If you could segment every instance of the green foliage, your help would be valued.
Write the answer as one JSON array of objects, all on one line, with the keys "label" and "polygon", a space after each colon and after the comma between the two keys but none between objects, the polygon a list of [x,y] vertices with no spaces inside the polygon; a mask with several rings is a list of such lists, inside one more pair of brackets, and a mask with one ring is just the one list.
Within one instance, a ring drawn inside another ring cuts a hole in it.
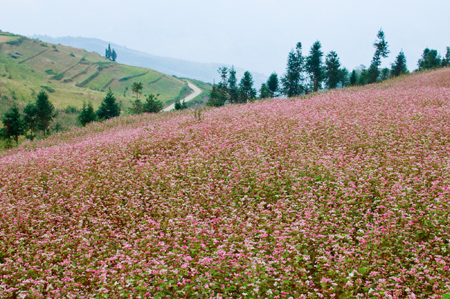
[{"label": "green foliage", "polygon": [[36,115],[38,123],[37,124],[37,128],[43,132],[44,136],[46,132],[55,116],[56,116],[55,109],[53,105],[49,100],[47,93],[44,91],[42,91],[38,94],[37,99],[35,104],[36,108]]},{"label": "green foliage", "polygon": [[323,53],[321,49],[321,43],[317,40],[312,46],[310,50],[310,55],[306,59],[306,69],[310,76],[312,83],[312,87],[313,91],[317,91],[320,89],[324,76],[324,69],[322,59]]},{"label": "green foliage", "polygon": [[229,74],[227,83],[228,87],[229,99],[230,103],[236,103],[238,100],[238,95],[239,95],[237,82],[236,73],[236,72],[233,65],[229,71]]},{"label": "green foliage", "polygon": [[238,102],[241,103],[245,103],[254,100],[256,97],[256,91],[253,87],[254,82],[251,73],[248,71],[246,71],[239,84],[239,93]]},{"label": "green foliage", "polygon": [[163,108],[163,104],[159,99],[158,101],[159,94],[149,94],[146,99],[146,101],[143,106],[143,112],[150,113],[159,113]]},{"label": "green foliage", "polygon": [[135,78],[143,76],[149,73],[148,71],[146,72],[135,75],[127,76],[119,79],[118,81],[121,82],[129,80]]},{"label": "green foliage", "polygon": [[55,74],[53,70],[52,69],[48,69],[44,71],[46,72],[44,73],[51,75]]},{"label": "green foliage", "polygon": [[37,109],[36,105],[33,103],[29,103],[24,109],[24,118],[26,134],[26,138],[32,140],[36,137],[36,134],[38,130],[38,126]]},{"label": "green foliage", "polygon": [[383,31],[381,28],[378,32],[377,36],[378,40],[373,44],[376,50],[370,66],[368,71],[367,76],[368,83],[374,83],[376,82],[378,78],[380,73],[379,68],[381,64],[381,58],[387,58],[390,52],[388,49],[388,44],[385,40],[385,36]]},{"label": "green foliage", "polygon": [[406,58],[403,51],[402,50],[396,58],[396,62],[391,65],[391,75],[392,77],[396,77],[406,73],[408,73],[407,66]]},{"label": "green foliage", "polygon": [[50,93],[54,93],[55,92],[55,88],[54,90],[53,88],[49,86],[41,85],[40,87],[44,90]]},{"label": "green foliage", "polygon": [[181,101],[177,101],[174,106],[175,110],[183,110],[188,108],[186,103],[184,102],[186,101],[179,102]]},{"label": "green foliage", "polygon": [[361,72],[358,78],[357,85],[364,85],[368,84],[368,69],[367,71],[364,67]]},{"label": "green foliage", "polygon": [[358,79],[358,75],[356,71],[354,70],[353,70],[350,77],[350,82],[349,82],[351,86],[353,86],[357,84]]},{"label": "green foliage", "polygon": [[437,50],[426,48],[423,52],[422,56],[419,60],[418,62],[419,70],[431,69],[440,67],[442,62]]},{"label": "green foliage", "polygon": [[219,107],[224,105],[224,101],[221,100],[221,95],[219,91],[219,89],[216,84],[213,84],[212,88],[209,95],[209,99],[206,106]]},{"label": "green foliage", "polygon": [[14,139],[18,145],[18,137],[25,134],[25,126],[24,121],[18,109],[15,105],[9,109],[5,114],[2,119],[3,127],[0,131],[0,137],[4,139]]},{"label": "green foliage", "polygon": [[340,62],[337,53],[333,51],[332,51],[326,56],[325,67],[325,78],[328,88],[332,89],[336,88],[341,79],[340,64]]},{"label": "green foliage", "polygon": [[269,97],[272,98],[278,96],[279,88],[279,82],[277,74],[274,71],[269,77],[266,83],[269,91]]},{"label": "green foliage", "polygon": [[56,74],[49,79],[54,80],[58,80],[58,81],[62,79],[64,75],[63,73],[58,73]]},{"label": "green foliage", "polygon": [[133,91],[137,100],[138,100],[140,95],[142,94],[143,86],[142,82],[134,82],[131,89],[132,89],[132,93]]},{"label": "green foliage", "polygon": [[78,122],[84,127],[85,125],[89,123],[97,120],[97,115],[94,110],[92,103],[90,101],[86,106],[86,102],[83,102],[83,106],[81,111],[77,118]]},{"label": "green foliage", "polygon": [[120,108],[117,102],[116,98],[110,88],[107,94],[96,113],[99,120],[106,120],[120,115]]},{"label": "green foliage", "polygon": [[266,98],[270,98],[271,96],[270,91],[267,84],[266,83],[262,83],[260,90],[260,96],[258,96],[262,99]]},{"label": "green foliage", "polygon": [[19,37],[19,38],[12,40],[6,42],[6,44],[16,46],[20,45],[25,39],[24,37]]},{"label": "green foliage", "polygon": [[286,74],[281,78],[282,91],[287,97],[291,97],[299,95],[305,92],[305,88],[303,85],[303,78],[302,73],[303,69],[304,59],[302,55],[302,45],[299,41],[296,46],[296,51],[293,50],[289,53],[288,58]]},{"label": "green foliage", "polygon": [[109,43],[108,45],[108,47],[105,51],[105,57],[110,60],[115,62],[117,58],[117,54],[115,50],[113,48],[112,50]]}]

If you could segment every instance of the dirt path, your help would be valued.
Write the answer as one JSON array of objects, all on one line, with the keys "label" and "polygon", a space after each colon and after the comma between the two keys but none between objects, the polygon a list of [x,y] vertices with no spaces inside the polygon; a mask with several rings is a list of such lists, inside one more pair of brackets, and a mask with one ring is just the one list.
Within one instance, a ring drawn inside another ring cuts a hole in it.
[{"label": "dirt path", "polygon": [[[193,99],[202,93],[201,89],[196,86],[190,82],[188,80],[188,85],[193,91],[193,93],[192,93],[180,101],[181,102],[187,102]],[[175,109],[175,104],[172,104],[162,110],[164,112],[170,111]]]}]

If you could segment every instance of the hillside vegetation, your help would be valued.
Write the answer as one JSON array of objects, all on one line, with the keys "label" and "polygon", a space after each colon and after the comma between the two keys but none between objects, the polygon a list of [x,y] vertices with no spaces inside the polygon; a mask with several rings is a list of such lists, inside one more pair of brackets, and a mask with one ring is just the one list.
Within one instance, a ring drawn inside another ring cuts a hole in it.
[{"label": "hillside vegetation", "polygon": [[99,105],[110,87],[125,108],[130,105],[132,97],[131,86],[135,81],[143,83],[144,89],[143,94],[160,94],[160,100],[167,102],[172,102],[179,97],[185,83],[178,79],[149,69],[124,65],[110,61],[96,53],[90,52],[80,49],[59,45],[55,45],[3,32],[0,32],[0,114],[4,113],[15,101],[20,107],[33,99],[42,88],[50,94],[50,98],[56,108],[62,109],[71,106],[80,109],[84,101],[91,101],[95,108]]},{"label": "hillside vegetation", "polygon": [[450,293],[450,69],[445,69],[405,76],[379,84],[337,90],[285,100],[270,100],[211,109],[193,114],[187,111],[117,118],[66,132],[38,142],[25,142],[19,147],[3,153],[0,159],[0,297],[126,298],[437,298]]}]

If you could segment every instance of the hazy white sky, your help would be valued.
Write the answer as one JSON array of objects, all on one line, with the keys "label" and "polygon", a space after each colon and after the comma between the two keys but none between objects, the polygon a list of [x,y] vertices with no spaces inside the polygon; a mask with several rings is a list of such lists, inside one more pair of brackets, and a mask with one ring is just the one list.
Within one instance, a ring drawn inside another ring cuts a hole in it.
[{"label": "hazy white sky", "polygon": [[66,36],[94,37],[152,54],[202,62],[228,63],[251,70],[269,74],[273,71],[282,74],[285,70],[287,55],[297,42],[302,42],[305,55],[316,39],[321,42],[325,53],[333,50],[337,52],[343,65],[350,69],[362,64],[369,65],[374,52],[372,45],[380,28],[384,30],[391,54],[384,62],[385,67],[390,64],[402,48],[405,53],[410,70],[415,69],[419,58],[425,46],[436,49],[443,55],[450,44],[450,0],[344,0],[340,1],[330,0],[219,0],[88,0],[0,0],[1,11],[0,30],[26,35],[41,34],[55,37]]}]

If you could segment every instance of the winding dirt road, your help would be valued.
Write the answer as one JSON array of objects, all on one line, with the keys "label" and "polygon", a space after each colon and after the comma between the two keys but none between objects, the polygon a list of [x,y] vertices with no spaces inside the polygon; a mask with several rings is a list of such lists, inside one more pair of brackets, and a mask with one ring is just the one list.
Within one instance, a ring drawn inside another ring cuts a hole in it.
[{"label": "winding dirt road", "polygon": [[[187,102],[193,99],[202,93],[201,89],[196,86],[190,82],[188,80],[188,85],[193,91],[193,93],[192,93],[180,101],[181,102]],[[162,110],[163,112],[167,112],[175,109],[175,104],[172,104]]]}]

